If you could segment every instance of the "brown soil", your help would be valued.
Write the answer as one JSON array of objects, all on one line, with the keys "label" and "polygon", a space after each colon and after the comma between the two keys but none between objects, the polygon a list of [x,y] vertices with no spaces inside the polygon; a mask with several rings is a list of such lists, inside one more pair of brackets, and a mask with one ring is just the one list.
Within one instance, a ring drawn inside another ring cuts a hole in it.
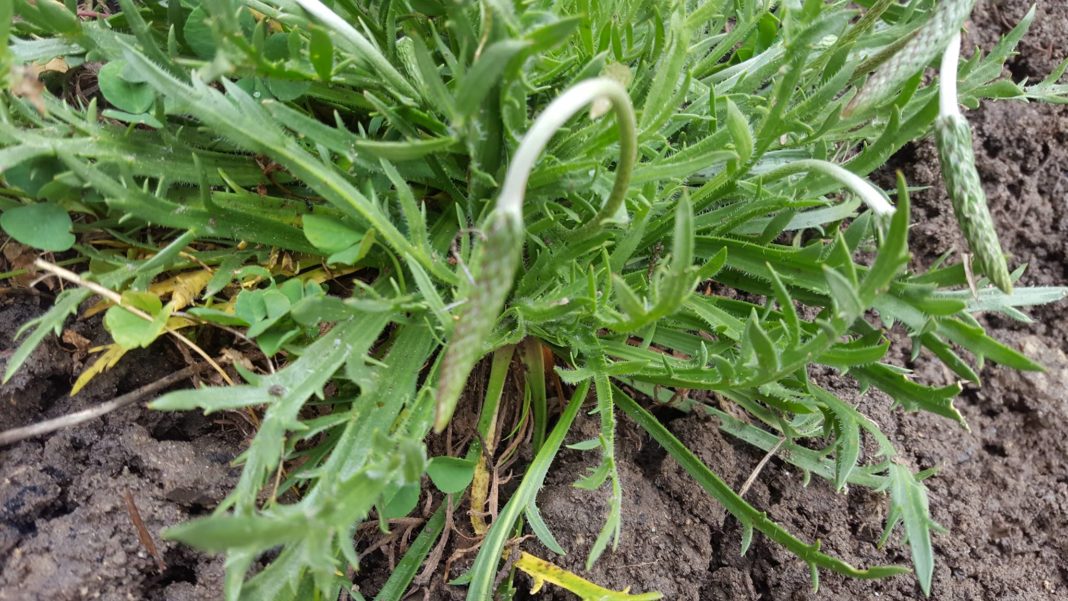
[{"label": "brown soil", "polygon": [[[236,482],[239,471],[229,466],[240,447],[233,428],[220,427],[196,413],[164,414],[133,407],[124,408],[87,424],[0,449],[0,601],[95,599],[153,599],[185,601],[216,599],[221,589],[222,561],[159,540],[158,532],[213,508]],[[0,390],[0,425],[5,429],[84,409],[166,376],[184,363],[168,342],[128,355],[112,370],[97,377],[74,398],[67,395],[85,357],[74,347],[50,338],[38,348],[22,370]],[[0,371],[8,360],[16,328],[47,308],[48,299],[21,295],[0,295],[0,358]],[[123,497],[128,491],[168,567],[162,575],[141,543]],[[110,342],[97,319],[71,322],[67,339],[96,344]]]},{"label": "brown soil", "polygon": [[[222,561],[158,539],[159,530],[210,510],[234,483],[236,472],[229,463],[241,449],[242,436],[233,426],[211,422],[195,413],[162,414],[131,406],[92,423],[0,450],[0,601],[81,598],[195,600],[219,597]],[[942,472],[927,481],[934,518],[950,531],[934,538],[937,559],[933,596],[937,599],[1014,601],[1068,599],[1068,359],[1068,328],[1064,303],[1034,310],[1035,324],[1022,324],[995,317],[987,321],[997,336],[1045,363],[1046,374],[1023,374],[989,365],[983,369],[983,388],[968,388],[957,404],[971,426],[970,433],[938,417],[902,413],[880,394],[862,395],[826,374],[814,374],[877,421],[916,469],[939,466]],[[553,560],[606,586],[662,591],[671,600],[915,599],[922,596],[911,575],[867,583],[822,573],[820,593],[811,592],[807,570],[794,556],[757,534],[747,556],[739,556],[741,528],[662,451],[621,415],[617,450],[625,497],[623,539],[618,551],[607,552],[588,575],[581,568],[606,512],[606,492],[583,492],[570,486],[595,462],[594,453],[562,452],[538,499],[544,518],[569,553]],[[1052,285],[1068,283],[1068,108],[1002,101],[969,114],[975,128],[979,165],[1003,242],[1017,264],[1028,263],[1023,285]],[[859,489],[839,495],[817,478],[805,488],[797,470],[773,458],[745,497],[800,538],[823,541],[823,550],[860,565],[910,562],[899,534],[883,552],[874,547],[885,518],[886,497]],[[11,427],[85,408],[162,377],[184,362],[166,342],[129,357],[74,398],[66,394],[83,361],[67,344],[49,339],[14,380],[0,388],[0,428]],[[945,252],[962,248],[949,204],[940,190],[936,154],[928,142],[902,150],[892,165],[905,171],[910,184],[931,187],[915,195],[912,246],[918,264],[927,264]],[[663,411],[657,415],[730,485],[741,486],[763,454],[720,433],[713,420]],[[1016,78],[1040,79],[1068,54],[1068,5],[1052,0],[1038,0],[1039,17],[1008,68]],[[969,41],[986,47],[1025,14],[1028,0],[979,0]],[[0,295],[0,348],[10,350],[13,330],[47,306],[47,299],[24,295]],[[169,568],[161,574],[139,541],[122,497],[130,491]],[[381,582],[388,562],[372,554],[360,579],[366,584]],[[947,375],[922,358],[911,366],[928,382],[945,382]],[[96,322],[76,322],[69,327],[96,343],[107,341]],[[590,438],[597,426],[588,415],[577,424],[569,442]],[[907,364],[907,342],[901,337],[894,352]],[[538,599],[573,599],[560,591],[546,591]],[[433,598],[462,597],[462,590],[437,591]],[[0,370],[10,353],[0,350]]]}]

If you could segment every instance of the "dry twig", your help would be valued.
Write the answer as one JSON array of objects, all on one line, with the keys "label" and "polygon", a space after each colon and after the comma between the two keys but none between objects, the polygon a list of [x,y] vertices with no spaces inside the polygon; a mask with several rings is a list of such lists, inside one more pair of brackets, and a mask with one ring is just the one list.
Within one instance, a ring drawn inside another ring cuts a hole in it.
[{"label": "dry twig", "polygon": [[782,437],[767,453],[761,460],[739,490],[738,495],[740,497],[744,496],[769,461],[781,448],[786,443],[786,438]]},{"label": "dry twig", "polygon": [[137,402],[146,396],[166,388],[204,369],[205,365],[201,364],[187,367],[160,379],[94,407],[30,425],[11,429],[0,432],[0,446],[12,444],[29,438],[43,435],[92,420],[124,406]]},{"label": "dry twig", "polygon": [[138,539],[155,561],[159,572],[162,573],[166,571],[167,567],[162,557],[142,519],[134,499],[130,491],[126,489],[123,494],[127,510],[138,534]]}]

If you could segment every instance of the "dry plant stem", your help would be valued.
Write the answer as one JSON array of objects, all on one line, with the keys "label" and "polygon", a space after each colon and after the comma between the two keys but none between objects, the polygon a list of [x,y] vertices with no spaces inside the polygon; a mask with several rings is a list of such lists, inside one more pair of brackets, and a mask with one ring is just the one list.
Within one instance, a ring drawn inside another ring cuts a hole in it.
[{"label": "dry plant stem", "polygon": [[973,298],[977,299],[979,298],[979,294],[976,277],[972,267],[972,255],[967,252],[961,252],[962,264],[964,268],[966,281]]},{"label": "dry plant stem", "polygon": [[[74,283],[91,291],[98,295],[107,299],[118,305],[122,305],[121,297],[119,294],[91,281],[85,280],[72,271],[38,258],[34,263],[37,268],[50,273],[64,280]],[[151,321],[152,318],[137,308],[124,306],[127,310],[141,318]]]},{"label": "dry plant stem", "polygon": [[[85,280],[75,273],[41,259],[37,259],[34,264],[38,268],[53,274],[62,279],[86,288],[95,293],[109,300],[138,317],[150,322],[155,321],[152,317],[141,310],[123,303],[120,295],[95,283]],[[208,363],[223,379],[229,385],[234,385],[233,381],[217,362],[200,347],[172,328],[165,325],[164,330],[192,350]]]},{"label": "dry plant stem", "polygon": [[760,461],[738,491],[738,496],[741,497],[745,495],[751,487],[759,475],[770,460],[781,448],[787,442],[784,436],[770,449]]},{"label": "dry plant stem", "polygon": [[[414,587],[425,586],[429,586],[438,566],[441,562],[453,527],[453,514],[452,495],[446,495],[444,502],[446,505],[445,522],[440,539],[424,563],[424,568],[412,582]],[[447,570],[444,576],[447,577]]]},{"label": "dry plant stem", "polygon": [[139,540],[144,548],[148,551],[155,561],[158,569],[161,574],[166,571],[167,567],[162,556],[154,542],[150,533],[144,523],[131,492],[126,488],[123,494],[128,513],[137,532]]},{"label": "dry plant stem", "polygon": [[0,432],[0,446],[6,446],[29,438],[44,435],[68,427],[74,426],[97,418],[122,407],[138,401],[149,395],[168,387],[203,370],[205,365],[194,365],[170,374],[163,378],[89,409],[71,413],[60,417],[17,428],[7,430]]}]

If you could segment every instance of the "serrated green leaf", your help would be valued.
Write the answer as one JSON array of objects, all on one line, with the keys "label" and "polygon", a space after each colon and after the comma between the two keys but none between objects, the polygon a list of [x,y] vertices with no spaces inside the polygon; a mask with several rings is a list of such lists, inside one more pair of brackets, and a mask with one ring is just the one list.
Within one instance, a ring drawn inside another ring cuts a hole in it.
[{"label": "serrated green leaf", "polygon": [[493,43],[484,50],[479,58],[466,73],[459,86],[456,97],[456,109],[463,116],[473,115],[479,108],[492,87],[499,83],[501,75],[512,60],[521,55],[522,51],[532,46],[531,41],[519,39],[509,39]]},{"label": "serrated green leaf", "polygon": [[842,368],[846,368],[856,365],[864,365],[876,362],[884,357],[890,346],[889,340],[884,339],[874,344],[861,340],[845,344],[837,344],[818,356],[819,361],[824,364]]},{"label": "serrated green leaf", "polygon": [[831,267],[824,265],[823,270],[831,296],[838,310],[838,317],[852,323],[864,311],[864,307],[857,290],[847,277]]},{"label": "serrated green leaf", "polygon": [[961,392],[961,386],[955,383],[950,385],[936,388],[918,384],[883,363],[856,367],[851,373],[862,383],[873,385],[882,390],[908,411],[922,410],[948,418],[966,426],[964,418],[953,405],[953,399]]},{"label": "serrated green leaf", "polygon": [[780,356],[776,346],[761,325],[759,318],[754,309],[746,326],[744,337],[744,342],[751,346],[756,356],[757,361],[761,369],[771,372],[777,372],[781,366]]},{"label": "serrated green leaf", "polygon": [[236,547],[246,547],[261,548],[288,541],[297,540],[308,533],[307,523],[297,514],[286,518],[274,517],[220,515],[197,519],[171,528],[164,532],[164,539],[177,540],[203,550],[217,552]]},{"label": "serrated green leaf", "polygon": [[[445,85],[425,42],[419,36],[411,38],[415,66],[420,83],[425,87],[428,97],[433,101],[434,105],[442,110],[451,118],[455,118],[457,112],[454,97]],[[400,48],[402,40],[397,44]]]},{"label": "serrated green leaf", "polygon": [[1021,353],[1001,343],[988,336],[981,327],[969,325],[958,319],[952,318],[938,320],[938,333],[978,356],[990,359],[1006,366],[1025,371],[1044,371],[1043,367],[1025,356]]},{"label": "serrated green leaf", "polygon": [[[850,474],[856,466],[860,455],[860,439],[859,426],[855,419],[848,412],[835,412],[833,425],[835,434],[834,448],[835,452],[835,486],[838,491],[842,491],[846,485]],[[831,406],[833,412],[836,406]]]},{"label": "serrated green leaf", "polygon": [[971,366],[964,361],[959,355],[937,335],[930,332],[920,335],[919,340],[922,345],[928,349],[956,374],[960,377],[975,384],[979,384],[980,380],[978,375]]},{"label": "serrated green leaf", "polygon": [[899,574],[908,570],[897,566],[881,566],[860,570],[840,560],[820,553],[818,545],[808,545],[793,536],[761,512],[754,508],[732,490],[665,427],[621,389],[616,386],[615,390],[618,406],[656,440],[703,488],[726,508],[733,516],[804,558],[812,569],[819,567],[854,576],[867,577],[879,577]]},{"label": "serrated green leaf", "polygon": [[223,388],[207,388],[176,391],[159,398],[150,404],[151,409],[168,411],[189,410],[198,408],[203,410],[205,414],[264,404],[274,401],[276,397],[270,394],[269,391],[257,386],[235,386]]},{"label": "serrated green leaf", "polygon": [[767,269],[771,276],[771,280],[774,288],[775,296],[780,311],[784,317],[790,339],[793,343],[799,343],[801,339],[801,331],[800,320],[794,303],[781,279],[770,263],[767,263]]},{"label": "serrated green leaf", "polygon": [[695,234],[693,208],[688,195],[683,193],[677,204],[675,214],[675,223],[672,241],[672,272],[679,274],[685,274],[692,266],[694,254],[694,242]]},{"label": "serrated green leaf", "polygon": [[890,465],[890,487],[891,501],[904,526],[917,578],[925,595],[930,595],[934,564],[934,556],[930,535],[931,518],[925,487],[915,479],[911,471],[906,467],[896,463]]},{"label": "serrated green leaf", "polygon": [[640,319],[646,312],[645,304],[631,287],[619,276],[613,274],[613,291],[619,304],[625,315],[631,319]]},{"label": "serrated green leaf", "polygon": [[726,97],[727,115],[727,127],[730,132],[739,164],[743,165],[747,163],[752,155],[754,147],[754,140],[752,131],[748,121],[734,102]]},{"label": "serrated green leaf", "polygon": [[88,298],[90,294],[88,290],[83,288],[71,288],[60,292],[51,308],[44,314],[23,324],[13,337],[17,340],[26,330],[31,332],[19,345],[12,355],[8,358],[3,378],[4,383],[10,380],[35,349],[50,332],[58,336],[67,317],[76,312],[81,302]]},{"label": "serrated green leaf", "polygon": [[354,139],[350,142],[357,150],[368,154],[375,158],[393,161],[407,161],[420,159],[429,155],[444,151],[456,146],[457,142],[454,138],[444,137],[429,139],[404,141],[400,142],[359,139]]},{"label": "serrated green leaf", "polygon": [[655,70],[655,74],[643,104],[639,127],[643,137],[650,134],[668,118],[676,105],[670,101],[676,90],[686,62],[689,47],[690,29],[685,26],[684,14],[677,10],[671,17],[670,27],[671,45],[662,56]]}]

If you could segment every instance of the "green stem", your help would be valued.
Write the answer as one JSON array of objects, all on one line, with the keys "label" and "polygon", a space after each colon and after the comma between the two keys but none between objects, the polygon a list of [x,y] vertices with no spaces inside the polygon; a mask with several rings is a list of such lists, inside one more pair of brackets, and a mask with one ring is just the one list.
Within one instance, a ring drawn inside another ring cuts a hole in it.
[{"label": "green stem", "polygon": [[297,4],[335,33],[373,66],[376,71],[393,86],[401,91],[404,96],[413,99],[421,99],[420,95],[375,46],[346,21],[318,0],[296,0]]},{"label": "green stem", "polygon": [[763,181],[773,181],[799,172],[812,171],[817,171],[834,178],[847,187],[856,194],[878,215],[888,215],[894,213],[894,209],[878,190],[865,180],[850,171],[830,162],[816,159],[801,159],[789,163],[771,171],[763,176]]},{"label": "green stem", "polygon": [[950,40],[943,55],[940,67],[939,86],[939,117],[944,117],[961,115],[958,104],[957,81],[961,39],[960,33],[956,32]]}]

